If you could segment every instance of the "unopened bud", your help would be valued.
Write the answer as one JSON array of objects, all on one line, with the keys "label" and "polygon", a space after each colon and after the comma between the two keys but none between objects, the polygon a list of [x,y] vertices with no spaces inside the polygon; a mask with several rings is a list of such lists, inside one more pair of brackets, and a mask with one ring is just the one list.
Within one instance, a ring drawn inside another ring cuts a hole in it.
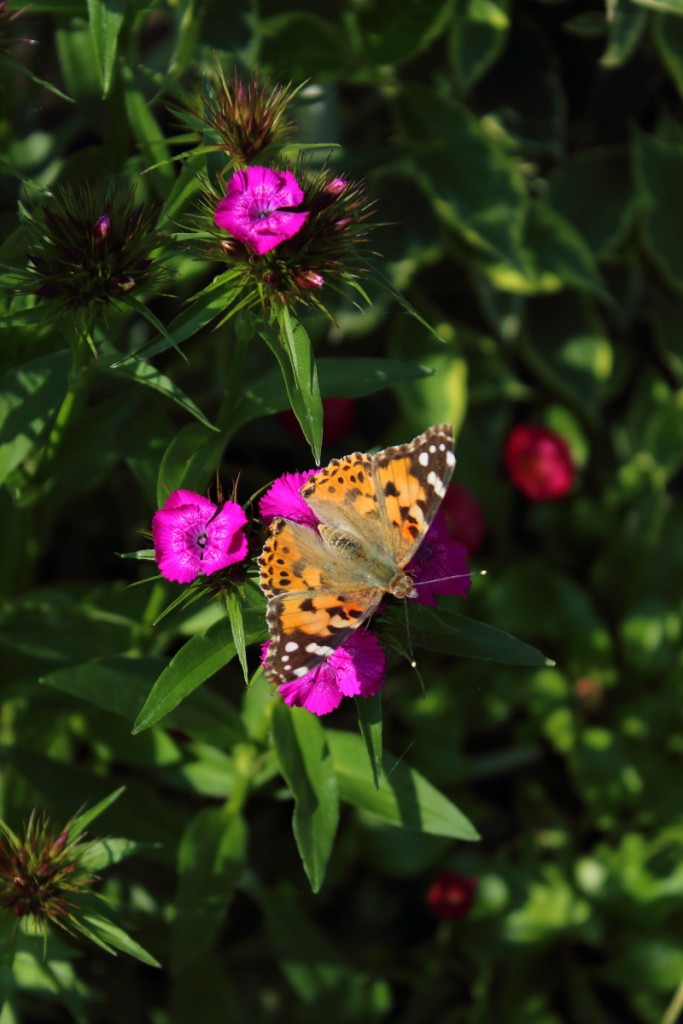
[{"label": "unopened bud", "polygon": [[347,181],[341,177],[335,178],[325,186],[325,191],[326,191],[335,195],[339,195],[347,188]]},{"label": "unopened bud", "polygon": [[325,279],[322,275],[312,270],[308,269],[299,271],[294,275],[294,279],[297,285],[303,289],[311,289],[324,287]]},{"label": "unopened bud", "polygon": [[111,220],[109,216],[104,215],[99,217],[95,225],[94,232],[96,240],[101,241],[105,239],[110,234],[111,228]]}]

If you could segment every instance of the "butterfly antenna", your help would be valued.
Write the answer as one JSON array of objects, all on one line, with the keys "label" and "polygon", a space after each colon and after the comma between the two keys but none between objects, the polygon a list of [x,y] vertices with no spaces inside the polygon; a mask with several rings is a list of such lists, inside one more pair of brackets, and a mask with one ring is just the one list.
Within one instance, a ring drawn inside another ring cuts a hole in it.
[{"label": "butterfly antenna", "polygon": [[394,770],[395,770],[410,751],[415,742],[414,740],[411,740],[401,755],[397,758],[392,766],[389,771],[385,773],[385,779],[389,779]]},{"label": "butterfly antenna", "polygon": [[483,569],[481,570],[473,570],[467,573],[455,574],[428,580],[420,580],[416,585],[417,587],[440,582],[461,578],[475,576],[487,576],[487,570]]}]

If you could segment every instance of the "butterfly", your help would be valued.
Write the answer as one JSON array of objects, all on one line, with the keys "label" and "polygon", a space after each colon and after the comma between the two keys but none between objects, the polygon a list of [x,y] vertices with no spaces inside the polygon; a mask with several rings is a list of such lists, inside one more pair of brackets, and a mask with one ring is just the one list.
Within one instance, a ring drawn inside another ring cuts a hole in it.
[{"label": "butterfly", "polygon": [[317,530],[282,518],[275,518],[259,559],[261,588],[267,599],[266,618],[271,640],[263,669],[272,683],[279,685],[300,678],[325,661],[363,623],[369,619],[387,593],[398,598],[416,597],[412,578],[405,569],[423,541],[444,496],[455,465],[452,426],[436,424],[406,444],[386,448],[374,455],[355,453],[334,461],[309,479],[299,492],[320,521]]}]

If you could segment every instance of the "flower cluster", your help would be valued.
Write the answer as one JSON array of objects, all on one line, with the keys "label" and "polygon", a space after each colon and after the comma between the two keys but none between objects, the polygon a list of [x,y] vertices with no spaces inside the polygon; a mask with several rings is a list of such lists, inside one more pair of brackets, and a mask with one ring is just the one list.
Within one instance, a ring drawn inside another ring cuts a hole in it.
[{"label": "flower cluster", "polygon": [[154,228],[151,214],[141,205],[135,206],[135,189],[111,184],[100,186],[58,186],[37,211],[26,218],[23,231],[23,247],[27,264],[12,283],[16,291],[35,295],[49,301],[54,313],[91,311],[124,299],[130,293],[151,288],[157,290],[170,276],[159,250],[165,237]]},{"label": "flower cluster", "polygon": [[199,213],[192,218],[190,237],[202,256],[227,264],[226,305],[258,308],[275,315],[284,304],[314,306],[329,314],[321,298],[323,286],[337,287],[366,274],[361,256],[362,246],[367,240],[369,219],[372,209],[362,184],[340,178],[326,167],[313,171],[300,161],[295,167],[250,166],[214,183],[204,177],[199,202]]},{"label": "flower cluster", "polygon": [[90,849],[91,843],[83,843],[83,836],[70,837],[68,825],[57,833],[45,816],[39,817],[34,811],[30,818],[23,837],[19,838],[0,822],[0,908],[12,912],[17,918],[30,917],[41,925],[51,922],[71,932],[76,925],[73,914],[75,897],[89,889],[96,877],[88,868],[84,856]]}]

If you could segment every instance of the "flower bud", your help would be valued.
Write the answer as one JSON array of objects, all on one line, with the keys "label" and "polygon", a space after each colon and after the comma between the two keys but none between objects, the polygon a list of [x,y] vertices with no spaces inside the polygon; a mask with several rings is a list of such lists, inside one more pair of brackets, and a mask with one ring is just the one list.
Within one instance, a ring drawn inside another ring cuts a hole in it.
[{"label": "flower bud", "polygon": [[505,467],[512,482],[526,497],[533,501],[557,500],[563,498],[570,492],[577,473],[567,441],[557,433],[535,424],[519,424],[511,430],[506,440],[503,455]]},{"label": "flower bud", "polygon": [[452,872],[442,872],[430,887],[427,894],[427,904],[433,916],[445,920],[459,920],[468,914],[473,904],[477,887],[479,883],[479,879]]}]

